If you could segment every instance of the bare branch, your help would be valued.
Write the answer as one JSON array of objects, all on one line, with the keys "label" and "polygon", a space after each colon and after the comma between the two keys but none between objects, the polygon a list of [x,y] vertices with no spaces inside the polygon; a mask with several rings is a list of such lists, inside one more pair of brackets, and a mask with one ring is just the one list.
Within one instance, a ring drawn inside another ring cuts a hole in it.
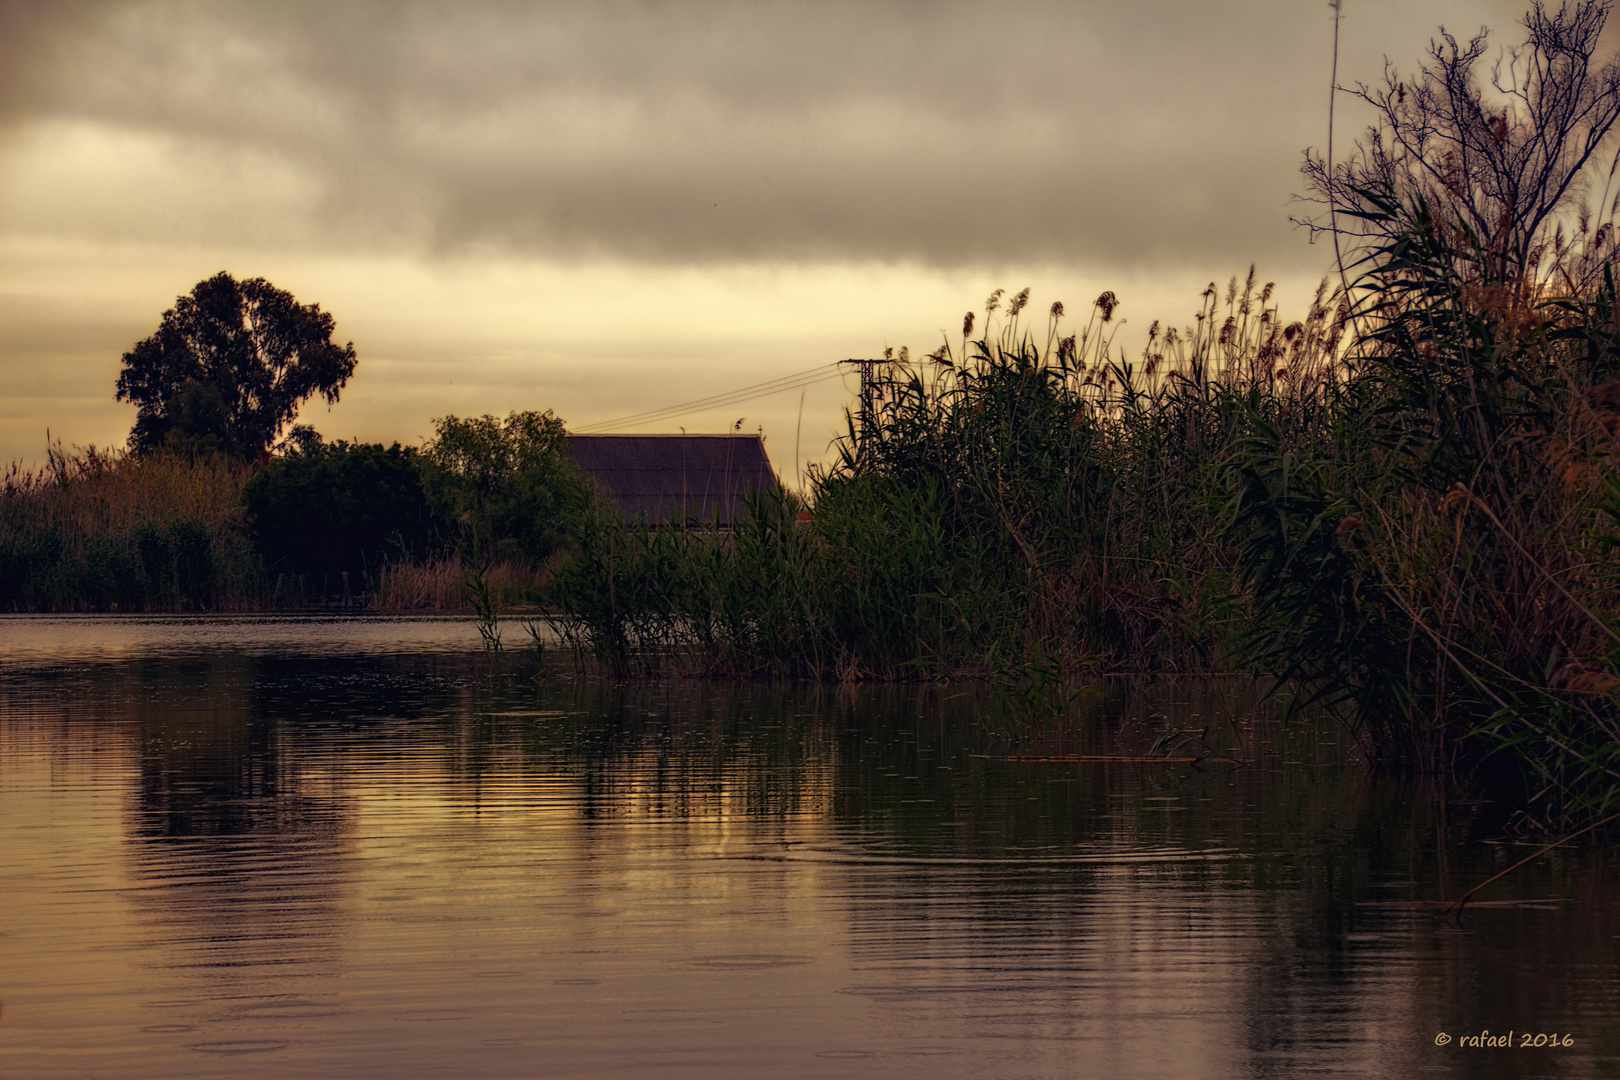
[{"label": "bare branch", "polygon": [[[1489,47],[1484,29],[1464,44],[1442,27],[1416,72],[1405,80],[1387,59],[1382,86],[1357,85],[1344,91],[1371,108],[1375,119],[1349,156],[1330,163],[1307,151],[1302,165],[1307,201],[1341,212],[1302,220],[1316,234],[1326,230],[1351,241],[1351,251],[1385,235],[1367,193],[1380,190],[1403,205],[1425,204],[1437,227],[1454,234],[1459,253],[1477,264],[1473,274],[1483,280],[1535,291],[1559,280],[1590,280],[1614,251],[1613,207],[1599,204],[1597,223],[1579,202],[1590,186],[1588,173],[1620,121],[1620,57],[1595,68],[1592,60],[1613,0],[1576,0],[1552,12],[1539,2],[1524,16],[1524,44],[1499,51],[1483,81],[1479,72]],[[1609,223],[1605,251],[1595,240],[1604,223]],[[1563,244],[1558,230],[1567,223],[1569,239]]]}]

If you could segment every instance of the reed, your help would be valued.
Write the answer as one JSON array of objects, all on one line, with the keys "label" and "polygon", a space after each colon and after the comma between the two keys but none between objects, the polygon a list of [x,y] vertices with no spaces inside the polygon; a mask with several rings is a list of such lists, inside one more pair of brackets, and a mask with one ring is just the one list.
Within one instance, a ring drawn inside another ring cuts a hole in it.
[{"label": "reed", "polygon": [[265,596],[264,569],[244,529],[241,491],[252,467],[223,457],[185,458],[158,454],[136,459],[119,452],[90,449],[72,452],[53,442],[45,466],[32,471],[13,464],[0,483],[0,606],[16,611],[149,610],[221,610],[257,606]]},{"label": "reed", "polygon": [[851,678],[990,674],[1034,695],[1077,668],[1257,670],[1343,711],[1372,762],[1418,770],[1499,769],[1529,805],[1599,814],[1620,797],[1620,306],[1614,275],[1620,197],[1594,157],[1620,123],[1620,66],[1592,61],[1611,7],[1605,0],[1577,0],[1554,11],[1538,4],[1524,16],[1525,41],[1484,72],[1485,32],[1465,44],[1442,32],[1414,73],[1345,92],[1372,109],[1375,123],[1347,159],[1305,158],[1306,197],[1325,209],[1309,226],[1333,235],[1341,289],[1320,291],[1306,319],[1283,326],[1253,277],[1207,290],[1192,326],[1174,334],[1155,325],[1139,359],[1112,349],[1113,293],[1104,293],[1072,333],[1055,303],[1043,325],[1028,326],[1029,291],[990,296],[981,337],[969,312],[959,337],[915,365],[904,348],[853,408],[836,464],[814,477],[807,507],[765,492],[737,532],[660,535],[588,519],[575,570],[558,578],[562,623],[578,648],[623,668],[672,656],[705,671]]},{"label": "reed", "polygon": [[919,362],[896,356],[851,410],[834,465],[815,473],[804,501],[783,490],[759,492],[736,528],[648,529],[593,510],[549,588],[557,626],[578,656],[614,669],[824,679],[987,677],[1019,693],[1043,694],[1079,671],[1250,671],[1299,687],[1298,700],[1337,706],[1371,763],[1423,770],[1492,769],[1555,812],[1603,808],[1620,793],[1620,560],[1620,320],[1612,274],[1584,291],[1482,289],[1478,266],[1414,207],[1389,203],[1399,220],[1355,287],[1361,335],[1350,338],[1351,298],[1323,286],[1304,319],[1285,324],[1254,277],[1206,290],[1192,325],[1172,333],[1155,328],[1138,358],[1112,349],[1113,294],[1104,294],[1072,334],[1057,303],[1042,328],[1027,325],[1027,292],[986,303],[986,335],[943,346]]},{"label": "reed", "polygon": [[399,561],[388,564],[378,572],[371,604],[380,610],[401,612],[410,611],[455,611],[465,607],[462,570],[459,560],[452,558],[436,558],[417,562]]},{"label": "reed", "polygon": [[[404,612],[415,611],[470,612],[475,611],[474,595],[468,591],[468,568],[459,557],[440,556],[417,561],[396,561],[387,564],[378,574],[370,605],[375,610]],[[491,564],[480,573],[489,601],[501,610],[531,610],[543,590],[546,578],[544,568],[521,560],[503,561]]]},{"label": "reed", "polygon": [[760,492],[735,530],[638,528],[600,511],[585,519],[572,561],[556,576],[551,593],[564,635],[581,652],[621,669],[670,663],[713,673],[895,678],[1058,670],[1226,670],[1233,665],[1233,626],[1245,622],[1248,596],[1234,581],[1237,547],[1229,528],[1231,450],[1266,421],[1310,427],[1338,349],[1344,323],[1324,289],[1304,321],[1284,324],[1252,270],[1245,282],[1207,289],[1191,326],[1172,332],[1154,328],[1140,357],[1130,360],[1112,350],[1116,297],[1105,292],[1071,333],[1063,304],[1050,305],[1043,325],[1029,326],[1029,291],[986,301],[983,337],[969,339],[979,313],[966,316],[960,348],[946,342],[927,358],[891,357],[851,414],[833,466],[815,473],[805,502],[783,491]]},{"label": "reed", "polygon": [[1358,309],[1367,327],[1347,360],[1348,378],[1329,388],[1325,440],[1293,448],[1264,428],[1243,448],[1235,524],[1244,537],[1242,568],[1264,618],[1248,637],[1254,658],[1313,686],[1318,697],[1355,706],[1371,758],[1420,770],[1501,763],[1528,783],[1527,800],[1600,811],[1620,794],[1620,632],[1615,589],[1620,493],[1613,464],[1620,445],[1620,339],[1612,267],[1593,277],[1504,278],[1489,244],[1447,225],[1425,200],[1369,189],[1360,194],[1385,217],[1383,239],[1367,245]]}]

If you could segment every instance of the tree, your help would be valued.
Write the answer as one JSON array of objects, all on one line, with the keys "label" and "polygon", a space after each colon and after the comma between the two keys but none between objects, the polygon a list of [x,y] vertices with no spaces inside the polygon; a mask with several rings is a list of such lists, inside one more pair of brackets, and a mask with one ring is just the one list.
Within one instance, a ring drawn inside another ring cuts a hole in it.
[{"label": "tree", "polygon": [[[1612,4],[1607,0],[1577,0],[1551,13],[1539,2],[1524,16],[1525,43],[1503,51],[1482,78],[1488,36],[1483,30],[1464,45],[1443,30],[1414,76],[1404,79],[1387,63],[1383,86],[1360,85],[1346,91],[1373,108],[1377,120],[1346,161],[1329,162],[1308,152],[1303,169],[1311,200],[1332,209],[1309,222],[1313,229],[1339,229],[1352,235],[1352,252],[1364,254],[1413,224],[1407,217],[1417,207],[1456,250],[1474,280],[1516,286],[1531,293],[1548,282],[1573,290],[1593,281],[1614,251],[1614,228],[1606,223],[1620,207],[1620,196],[1603,189],[1596,207],[1587,206],[1589,168],[1620,120],[1620,59],[1598,65],[1592,60]],[[1573,223],[1565,220],[1571,201],[1579,201]]]},{"label": "tree", "polygon": [[333,404],[358,363],[352,343],[339,346],[332,341],[334,319],[316,304],[303,305],[262,278],[239,282],[224,271],[198,284],[163,315],[159,330],[123,355],[123,370],[117,382],[117,399],[133,402],[139,410],[128,443],[137,455],[163,447],[218,451],[240,457],[256,457],[265,453],[305,400],[316,393]]},{"label": "tree", "polygon": [[518,411],[503,419],[490,415],[474,418],[448,416],[435,420],[436,434],[423,451],[429,465],[423,479],[434,514],[454,533],[446,538],[475,560],[503,557],[541,561],[560,545],[569,520],[582,509],[589,495],[567,452],[565,426],[552,412]]}]

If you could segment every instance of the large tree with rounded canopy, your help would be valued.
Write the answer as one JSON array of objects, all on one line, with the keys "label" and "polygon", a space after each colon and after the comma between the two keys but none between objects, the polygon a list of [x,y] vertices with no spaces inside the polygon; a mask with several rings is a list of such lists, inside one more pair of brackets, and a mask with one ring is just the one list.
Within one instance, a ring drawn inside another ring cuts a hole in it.
[{"label": "large tree with rounded canopy", "polygon": [[358,363],[352,343],[339,346],[332,341],[334,319],[316,304],[304,305],[260,277],[240,282],[223,272],[199,283],[163,315],[158,331],[124,354],[116,398],[134,403],[139,410],[128,441],[133,452],[141,454],[166,447],[194,452],[213,450],[245,458],[265,454],[306,399],[316,394],[333,404]]}]

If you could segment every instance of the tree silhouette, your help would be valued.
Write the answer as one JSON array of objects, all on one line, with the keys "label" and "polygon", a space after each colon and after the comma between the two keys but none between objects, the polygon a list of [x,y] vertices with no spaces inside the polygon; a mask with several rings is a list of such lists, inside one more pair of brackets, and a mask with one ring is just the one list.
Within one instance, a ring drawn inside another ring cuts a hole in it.
[{"label": "tree silhouette", "polygon": [[262,278],[239,282],[223,272],[199,283],[164,314],[158,331],[124,354],[116,398],[134,403],[139,410],[128,443],[137,455],[163,447],[193,451],[212,450],[251,458],[265,453],[305,400],[316,393],[334,404],[357,364],[353,343],[338,346],[331,341],[334,319],[316,304],[303,305]]},{"label": "tree silhouette", "polygon": [[1575,0],[1553,12],[1538,0],[1524,17],[1525,42],[1488,61],[1485,30],[1464,44],[1444,29],[1415,73],[1403,78],[1387,62],[1383,86],[1334,87],[1372,107],[1375,121],[1347,159],[1331,162],[1308,151],[1302,169],[1308,187],[1304,198],[1329,210],[1303,222],[1314,231],[1332,230],[1350,242],[1350,265],[1406,227],[1390,206],[1423,204],[1437,228],[1450,232],[1460,256],[1468,253],[1473,273],[1490,282],[1537,286],[1555,283],[1567,290],[1596,282],[1612,259],[1620,195],[1613,195],[1614,165],[1595,205],[1581,203],[1604,173],[1590,169],[1620,123],[1620,56],[1598,65],[1594,59],[1613,0]]}]

